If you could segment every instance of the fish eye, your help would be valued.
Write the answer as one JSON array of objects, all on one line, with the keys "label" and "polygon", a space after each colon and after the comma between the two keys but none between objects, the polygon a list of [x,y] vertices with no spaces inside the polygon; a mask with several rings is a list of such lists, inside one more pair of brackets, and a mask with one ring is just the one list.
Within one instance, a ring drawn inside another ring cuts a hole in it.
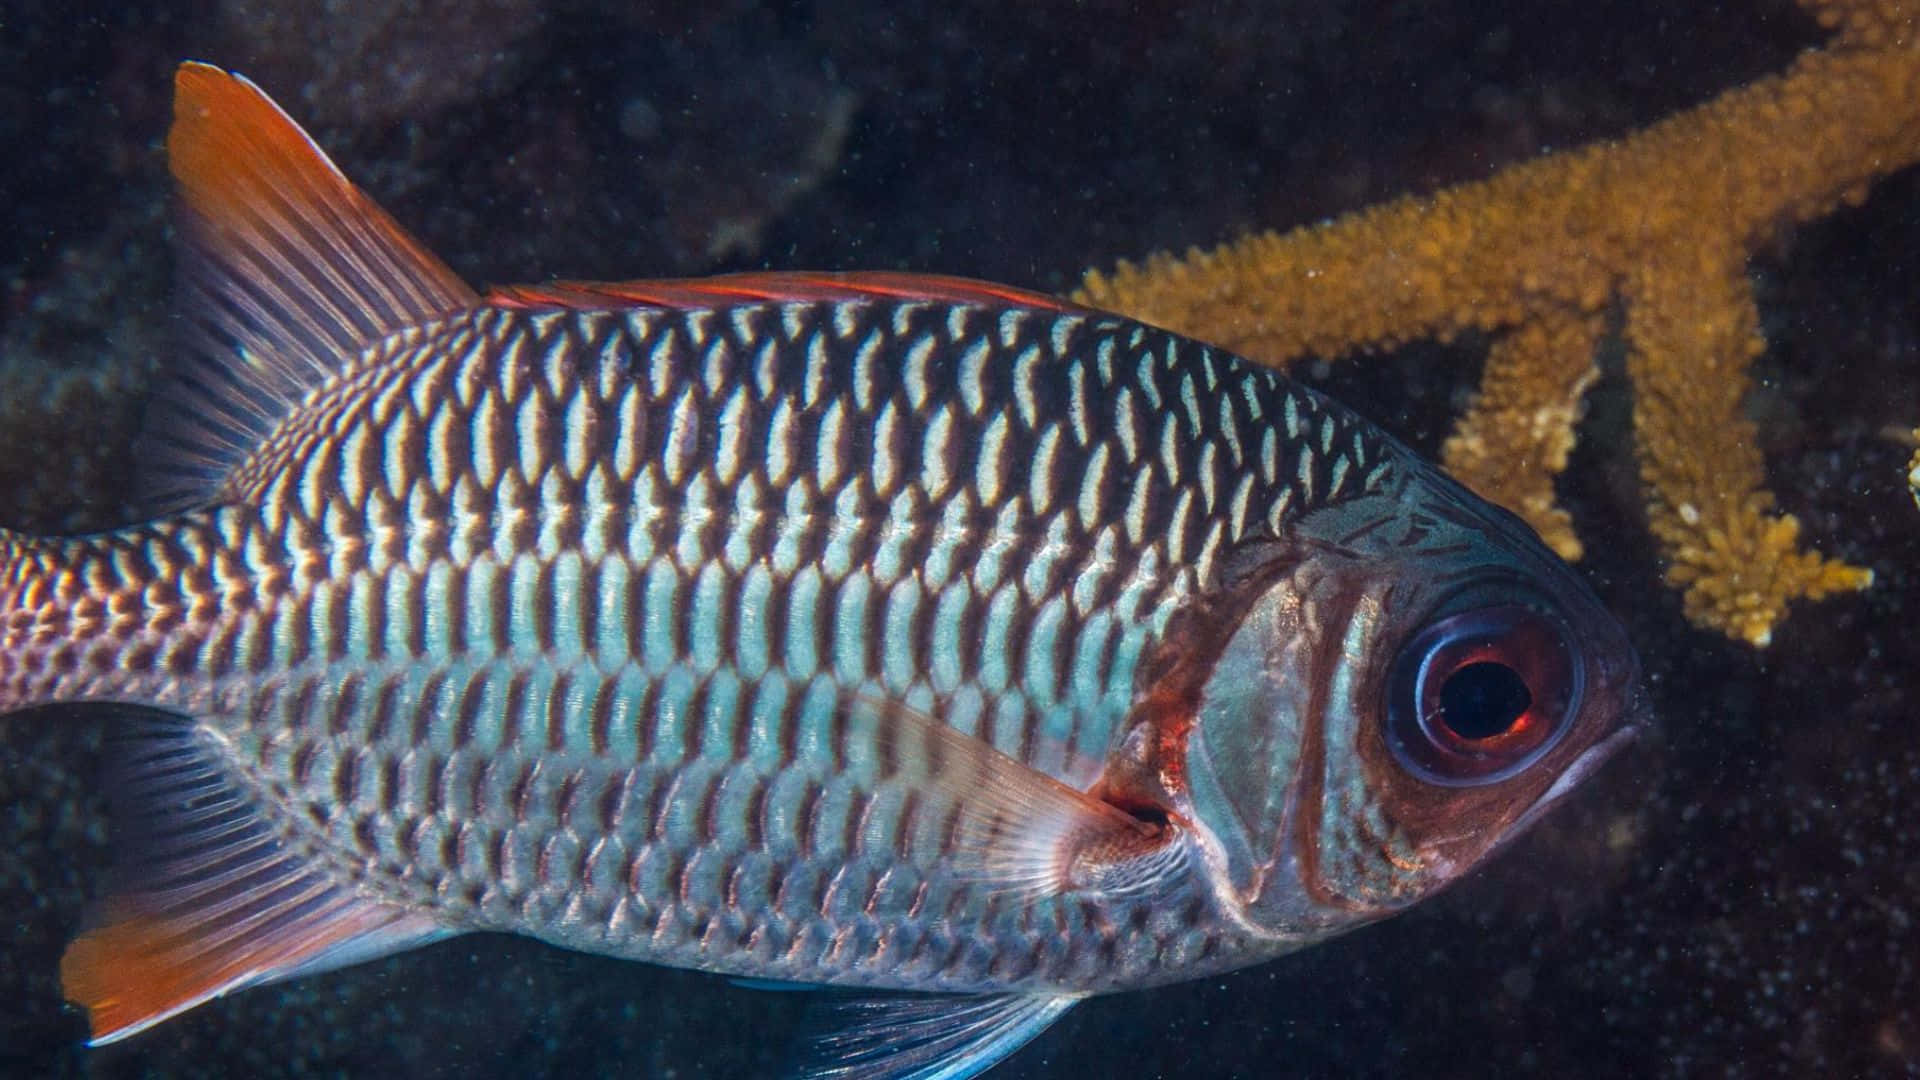
[{"label": "fish eye", "polygon": [[1446,786],[1474,786],[1496,782],[1517,774],[1545,754],[1569,726],[1578,706],[1580,675],[1569,636],[1559,622],[1526,606],[1508,603],[1440,616],[1413,635],[1396,655],[1388,684],[1385,740],[1400,763],[1420,779]]}]

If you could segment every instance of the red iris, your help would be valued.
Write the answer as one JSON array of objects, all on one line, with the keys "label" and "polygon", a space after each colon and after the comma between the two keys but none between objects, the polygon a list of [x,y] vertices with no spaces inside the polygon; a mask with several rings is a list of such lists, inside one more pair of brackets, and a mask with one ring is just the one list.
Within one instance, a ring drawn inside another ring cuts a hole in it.
[{"label": "red iris", "polygon": [[1567,637],[1557,621],[1521,605],[1500,605],[1448,615],[1429,624],[1411,638],[1395,660],[1388,687],[1386,740],[1401,763],[1421,778],[1444,785],[1477,785],[1507,778],[1538,759],[1566,728],[1576,705],[1579,676]]}]

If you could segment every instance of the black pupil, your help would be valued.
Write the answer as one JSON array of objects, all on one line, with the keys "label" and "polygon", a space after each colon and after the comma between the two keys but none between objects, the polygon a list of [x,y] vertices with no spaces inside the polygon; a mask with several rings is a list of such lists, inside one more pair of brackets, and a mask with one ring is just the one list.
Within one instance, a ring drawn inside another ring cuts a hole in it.
[{"label": "black pupil", "polygon": [[1442,722],[1457,735],[1465,739],[1482,739],[1506,733],[1531,706],[1531,695],[1525,682],[1513,668],[1497,662],[1481,661],[1465,665],[1448,675],[1440,689],[1439,706]]}]

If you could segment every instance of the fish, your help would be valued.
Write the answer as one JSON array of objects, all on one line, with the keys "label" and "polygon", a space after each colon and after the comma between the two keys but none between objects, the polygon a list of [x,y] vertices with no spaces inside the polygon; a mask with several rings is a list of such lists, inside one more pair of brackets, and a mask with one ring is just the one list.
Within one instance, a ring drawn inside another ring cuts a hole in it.
[{"label": "fish", "polygon": [[1621,623],[1518,519],[1478,498],[1354,412],[1271,369],[1137,321],[1012,286],[919,274],[774,272],[662,281],[558,282],[474,291],[352,183],[292,119],[244,76],[195,61],[178,67],[168,157],[175,184],[181,346],[145,415],[136,524],[77,537],[0,532],[0,712],[101,720],[117,858],[108,891],[60,961],[64,994],[86,1011],[94,1045],[126,1039],[213,998],[486,930],[766,985],[840,988],[850,1002],[804,1066],[819,1075],[968,1077],[994,1066],[1087,997],[1187,980],[1263,962],[1407,909],[1480,865],[1595,772],[1647,722],[1638,661]]}]

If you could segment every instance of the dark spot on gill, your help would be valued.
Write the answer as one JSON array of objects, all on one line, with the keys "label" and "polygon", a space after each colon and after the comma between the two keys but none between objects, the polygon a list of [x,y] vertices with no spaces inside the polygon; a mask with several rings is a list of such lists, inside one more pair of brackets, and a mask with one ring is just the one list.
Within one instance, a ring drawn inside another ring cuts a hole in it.
[{"label": "dark spot on gill", "polygon": [[1170,815],[1164,807],[1147,802],[1129,799],[1118,793],[1107,793],[1101,795],[1102,800],[1127,814],[1135,820],[1152,828],[1156,834],[1168,828],[1171,820]]}]

